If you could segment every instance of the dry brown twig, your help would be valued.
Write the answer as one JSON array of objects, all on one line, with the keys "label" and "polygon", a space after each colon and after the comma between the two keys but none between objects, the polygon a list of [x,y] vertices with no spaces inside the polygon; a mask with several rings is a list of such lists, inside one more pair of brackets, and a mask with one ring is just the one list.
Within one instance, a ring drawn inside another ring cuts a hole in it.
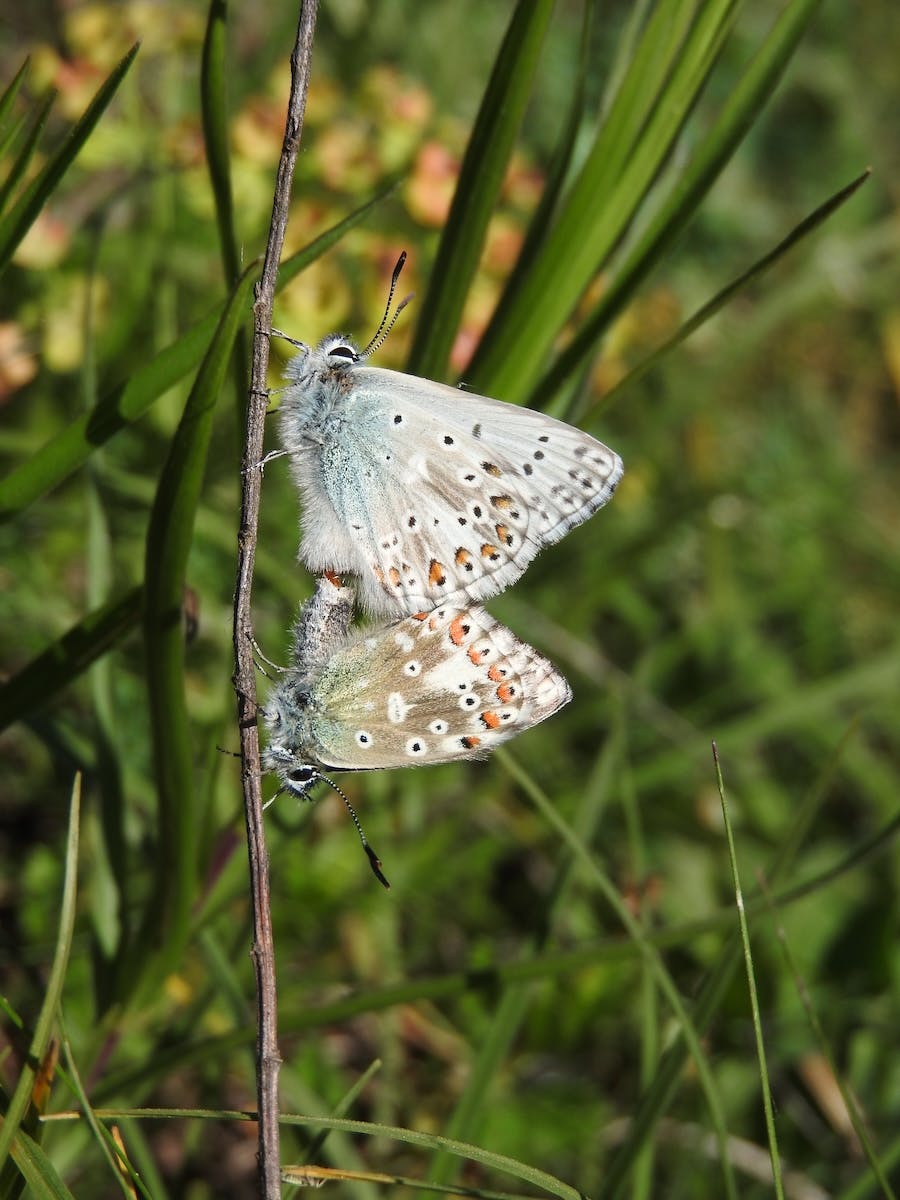
[{"label": "dry brown twig", "polygon": [[261,276],[255,290],[252,370],[243,461],[241,517],[238,544],[238,571],[235,591],[233,636],[235,659],[234,685],[236,690],[241,754],[241,771],[248,844],[253,928],[252,958],[255,966],[257,997],[257,1057],[258,1155],[260,1194],[267,1200],[275,1200],[281,1195],[278,1087],[280,1060],[277,1041],[277,1005],[274,948],[271,923],[268,851],[265,842],[261,789],[255,671],[252,647],[251,599],[262,475],[256,467],[262,459],[270,330],[276,277],[286,226],[294,168],[303,126],[318,0],[302,0],[296,39],[291,58],[291,88],[282,151],[277,173],[269,235]]}]

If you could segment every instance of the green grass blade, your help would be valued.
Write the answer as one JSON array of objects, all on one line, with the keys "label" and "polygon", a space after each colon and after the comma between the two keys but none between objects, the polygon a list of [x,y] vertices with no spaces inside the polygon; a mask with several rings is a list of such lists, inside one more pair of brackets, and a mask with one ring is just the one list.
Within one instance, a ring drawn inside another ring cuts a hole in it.
[{"label": "green grass blade", "polygon": [[[641,957],[638,946],[626,937],[616,937],[571,950],[526,957],[512,962],[376,987],[345,998],[287,1014],[281,1024],[283,1034],[296,1035],[349,1021],[360,1015],[380,1012],[407,1004],[448,1001],[477,989],[492,997],[499,986],[556,979],[597,964],[629,961]],[[151,1069],[146,1063],[106,1075],[96,1088],[97,1098],[128,1094],[155,1081],[162,1081],[169,1071],[191,1065],[205,1065],[253,1042],[256,1031],[249,1025],[221,1036],[170,1042],[154,1054]],[[883,853],[900,834],[900,817],[896,818],[837,863],[794,886],[782,888],[774,900],[781,908],[815,894]],[[734,911],[730,906],[694,921],[648,932],[645,939],[661,950],[684,946],[705,933],[733,929]],[[820,785],[803,804],[802,811],[788,833],[792,844],[813,819],[827,789]],[[654,1114],[645,1128],[649,1131],[663,1109],[658,1095],[644,1097]],[[715,1004],[709,1013],[697,1007],[693,1017],[698,1029],[704,1029],[715,1012]],[[760,894],[747,901],[748,914],[766,910],[767,900]],[[676,1086],[683,1074],[684,1055],[676,1066],[673,1062],[672,1081]],[[791,862],[795,851],[781,855],[778,862]],[[663,1068],[654,1075],[654,1093],[658,1087]],[[638,1154],[646,1138],[637,1137]],[[721,985],[727,989],[731,976]],[[739,963],[728,965],[728,973]]]},{"label": "green grass blade", "polygon": [[[627,1135],[608,1165],[604,1180],[606,1194],[610,1200],[622,1195],[634,1164],[638,1159],[657,1122],[670,1105],[682,1077],[688,1054],[687,1042],[680,1035],[664,1055],[652,1086],[644,1093],[633,1115]],[[780,884],[790,873],[807,832],[821,807],[836,776],[842,755],[850,740],[849,732],[798,806],[791,825],[781,840],[768,876],[773,886]],[[693,1008],[692,1016],[697,1032],[704,1034],[725,997],[739,965],[741,953],[739,937],[735,932],[720,950],[716,967],[708,973]]]},{"label": "green grass blade", "polygon": [[730,1158],[727,1152],[727,1129],[720,1095],[699,1039],[699,1028],[688,1014],[677,988],[658,951],[621,897],[617,889],[599,865],[595,856],[565,821],[544,792],[518,764],[508,751],[501,747],[496,752],[547,822],[561,837],[611,908],[619,921],[637,946],[679,1025],[680,1036],[687,1048],[697,1073],[719,1148],[719,1164],[722,1170],[724,1194],[732,1200],[736,1200],[737,1194]]},{"label": "green grass blade", "polygon": [[[719,292],[695,313],[667,340],[605,394],[600,403],[604,408],[616,396],[641,378],[667,355],[725,307],[738,294],[753,282],[759,279],[800,242],[818,228],[854,194],[870,176],[871,172],[869,168],[849,184],[842,188],[802,221],[777,246]],[[563,365],[564,355],[559,360],[560,374],[554,373],[543,381],[543,387],[554,389],[562,383],[568,371]],[[583,355],[590,352],[586,344]],[[569,414],[577,419],[579,414]]]},{"label": "green grass blade", "polygon": [[603,130],[577,178],[535,269],[490,328],[466,378],[473,388],[498,394],[509,400],[521,400],[527,393],[550,348],[589,283],[626,232],[703,89],[723,45],[734,16],[734,4],[724,0],[703,5],[684,42],[652,114],[618,177],[612,183],[607,175],[606,140]]},{"label": "green grass blade", "polygon": [[15,721],[28,718],[96,661],[139,623],[143,590],[137,586],[119,598],[88,614],[55,642],[0,686],[0,731]]},{"label": "green grass blade", "polygon": [[193,766],[188,714],[184,691],[184,637],[180,621],[186,569],[217,398],[221,390],[235,336],[246,314],[257,267],[252,265],[234,289],[189,396],[161,474],[146,541],[144,629],[154,766],[158,785],[160,850],[158,856],[157,901],[148,911],[149,923],[165,963],[177,961],[188,938],[197,871],[196,813],[190,799],[193,793]]},{"label": "green grass blade", "polygon": [[[380,1059],[375,1059],[358,1077],[339,1100],[330,1115],[338,1117],[342,1117],[351,1111],[367,1086],[381,1069],[383,1064]],[[304,1155],[304,1161],[309,1162],[319,1155],[330,1131],[323,1130],[313,1138]]]},{"label": "green grass blade", "polygon": [[[391,1125],[332,1117],[283,1114],[280,1118],[281,1123],[304,1128],[338,1130],[353,1134],[398,1141],[404,1144],[433,1150],[442,1149],[491,1170],[510,1175],[563,1200],[585,1200],[581,1193],[555,1176],[508,1156],[488,1151],[477,1145],[452,1140],[433,1134]],[[169,1118],[176,1120],[187,1119],[225,1121],[246,1121],[253,1118],[244,1111],[177,1108],[109,1108],[95,1110],[102,1120],[146,1119],[157,1120]],[[60,1114],[52,1119],[54,1123],[72,1119],[69,1114]]]},{"label": "green grass blade", "polygon": [[[224,302],[147,363],[135,370],[126,381],[114,388],[90,413],[80,415],[57,434],[44,446],[0,481],[0,522],[8,521],[85,464],[96,448],[108,442],[114,435],[143,417],[156,400],[199,364],[225,308]],[[393,179],[363,205],[282,263],[279,271],[278,288],[283,287],[364,219],[397,185]]]},{"label": "green grass blade", "polygon": [[[838,1193],[834,1194],[834,1200],[877,1200],[887,1194],[880,1187],[879,1181],[869,1170],[855,1180],[850,1186]],[[892,1172],[900,1165],[900,1136],[893,1138],[886,1148],[882,1151],[880,1158],[881,1167],[885,1173]]]},{"label": "green grass blade", "polygon": [[67,1034],[63,1029],[62,1045],[68,1071],[68,1082],[74,1091],[84,1117],[93,1135],[93,1139],[108,1167],[110,1174],[127,1200],[133,1200],[138,1192],[146,1200],[153,1200],[137,1173],[115,1142],[110,1132],[98,1119],[94,1111],[80,1075]]},{"label": "green grass blade", "polygon": [[[27,135],[0,188],[0,213],[6,209],[9,201],[27,170],[39,142],[57,94],[55,91],[51,91],[38,109]],[[11,130],[12,136],[16,130]]]},{"label": "green grass blade", "polygon": [[821,0],[795,0],[783,13],[727,101],[719,118],[694,155],[690,165],[635,246],[615,274],[606,293],[567,348],[534,390],[536,394],[546,395],[549,388],[554,390],[581,365],[611,321],[682,231],[772,94]]},{"label": "green grass blade", "polygon": [[586,88],[588,74],[590,67],[590,50],[593,40],[594,6],[588,3],[584,7],[580,56],[567,116],[553,154],[540,200],[529,222],[524,240],[512,271],[504,286],[503,293],[498,303],[498,310],[505,302],[505,298],[516,291],[537,257],[552,224],[553,215],[559,205],[565,182],[571,168],[576,143],[584,121]]},{"label": "green grass blade", "polygon": [[478,264],[488,224],[496,206],[510,154],[524,114],[553,6],[553,0],[519,0],[495,64],[469,141],[451,207],[431,274],[431,281],[419,315],[408,367],[411,372],[433,378],[443,378],[469,289]]},{"label": "green grass blade", "polygon": [[785,930],[778,917],[773,898],[766,893],[766,897],[772,915],[776,918],[778,943],[788,969],[792,976],[800,999],[821,1053],[829,1068],[842,1099],[852,1126],[872,1173],[886,1200],[896,1200],[896,1194],[887,1177],[888,1163],[880,1161],[866,1127],[865,1115],[861,1111],[851,1089],[844,1080],[836,1062],[829,1041],[818,1017],[810,994],[790,947]]},{"label": "green grass blade", "polygon": [[718,791],[720,799],[732,876],[742,949],[747,979],[768,1142],[776,1200],[784,1200],[784,1188],[762,1027],[762,1023],[746,913],[745,909],[735,846],[719,757],[715,742],[713,742],[713,754]]},{"label": "green grass blade", "polygon": [[[493,1012],[489,1026],[480,1039],[479,1050],[470,1068],[466,1086],[444,1129],[447,1136],[468,1140],[479,1127],[488,1100],[490,1083],[497,1075],[525,1020],[534,991],[529,984],[506,985]],[[622,730],[620,725],[612,732],[599,756],[597,768],[583,791],[580,806],[573,822],[573,832],[587,845],[593,841],[612,788],[613,775],[620,761],[622,746]],[[527,957],[539,957],[547,945],[558,914],[566,905],[576,874],[576,858],[570,852],[560,863],[542,909],[541,918],[525,952]],[[431,1164],[428,1173],[429,1183],[446,1183],[451,1179],[456,1160],[445,1154],[437,1154]]]},{"label": "green grass blade", "polygon": [[26,57],[18,70],[0,97],[0,136],[3,136],[4,127],[11,112],[22,83],[30,65],[30,57]]},{"label": "green grass blade", "polygon": [[226,92],[226,8],[223,0],[211,0],[203,46],[201,81],[202,118],[207,162],[215,203],[220,247],[226,280],[230,283],[237,279],[240,269],[235,232],[228,138],[227,113],[224,97]]},{"label": "green grass blade", "polygon": [[[598,196],[620,170],[655,102],[676,54],[690,25],[695,0],[664,0],[656,9],[626,70],[623,57],[619,61],[622,78],[612,92],[613,99],[591,152],[598,173],[595,184]],[[566,131],[557,152],[564,161],[554,164],[540,204],[533,217],[527,238],[488,327],[466,372],[467,383],[478,372],[480,363],[490,355],[492,342],[508,319],[508,309],[516,304],[516,298],[537,258],[536,250],[547,241],[551,212],[557,207],[562,181],[560,167],[568,164],[574,139],[584,116],[584,86],[576,86]],[[590,30],[587,23],[594,8],[589,3],[585,7],[586,26],[583,32],[580,76],[588,70],[587,56],[591,47]]]},{"label": "green grass blade", "polygon": [[[27,113],[21,113],[6,131],[0,132],[0,162],[6,159],[13,145],[17,140],[27,122]],[[7,180],[3,181],[1,194],[3,198],[3,203],[0,207],[0,212],[5,206],[10,190]]]},{"label": "green grass blade", "polygon": [[[201,103],[206,157],[215,204],[219,244],[225,279],[230,286],[238,279],[241,269],[239,248],[235,228],[228,136],[228,111],[226,102],[227,46],[227,8],[224,0],[211,0],[203,47],[201,78]],[[238,445],[243,435],[246,418],[246,404],[249,376],[249,356],[246,330],[241,330],[236,338],[233,354],[233,374]]]},{"label": "green grass blade", "polygon": [[72,128],[56,151],[49,158],[40,172],[24,191],[10,210],[0,221],[0,275],[8,265],[15,250],[64,176],[111,101],[138,51],[136,44],[123,58],[106,79],[85,112]]},{"label": "green grass blade", "polygon": [[60,912],[55,952],[40,1011],[34,1030],[27,1056],[0,1127],[0,1165],[5,1162],[29,1107],[36,1075],[35,1064],[43,1062],[48,1049],[61,998],[73,937],[76,908],[77,874],[80,823],[81,777],[76,775],[72,790]]},{"label": "green grass blade", "polygon": [[74,1195],[66,1187],[53,1164],[38,1142],[24,1132],[20,1131],[10,1153],[35,1200],[75,1200]]}]

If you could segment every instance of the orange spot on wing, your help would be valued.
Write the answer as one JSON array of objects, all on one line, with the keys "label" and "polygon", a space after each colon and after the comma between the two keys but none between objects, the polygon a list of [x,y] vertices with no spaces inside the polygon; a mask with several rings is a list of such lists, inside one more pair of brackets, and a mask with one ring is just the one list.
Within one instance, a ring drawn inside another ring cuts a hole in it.
[{"label": "orange spot on wing", "polygon": [[487,673],[490,680],[498,683],[502,681],[505,673],[497,664],[493,664],[489,669]]},{"label": "orange spot on wing", "polygon": [[432,586],[443,586],[446,582],[446,574],[443,566],[437,559],[432,559],[430,563],[429,574],[429,584]]},{"label": "orange spot on wing", "polygon": [[411,614],[411,618],[418,621],[422,621],[426,620],[429,615],[428,612],[422,612]]},{"label": "orange spot on wing", "polygon": [[479,650],[473,646],[468,652],[468,656],[474,665],[479,665],[486,652],[484,649]]},{"label": "orange spot on wing", "polygon": [[395,587],[399,587],[401,583],[401,578],[400,573],[396,567],[391,567],[388,574],[391,584]]},{"label": "orange spot on wing", "polygon": [[499,539],[509,545],[511,544],[512,538],[508,529],[505,525],[497,524],[494,528]]},{"label": "orange spot on wing", "polygon": [[469,551],[462,547],[461,547],[456,550],[455,561],[458,566],[465,566],[465,564],[471,560],[471,555]]},{"label": "orange spot on wing", "polygon": [[475,749],[480,743],[481,739],[475,736],[465,736],[460,739],[463,746],[467,749]]},{"label": "orange spot on wing", "polygon": [[449,627],[449,633],[451,640],[455,645],[459,646],[464,643],[465,637],[467,631],[464,625],[464,621],[462,615],[458,615],[451,623]]},{"label": "orange spot on wing", "polygon": [[512,498],[508,495],[498,495],[490,497],[491,503],[495,506],[502,509],[509,509],[512,504]]},{"label": "orange spot on wing", "polygon": [[493,730],[499,728],[501,722],[499,716],[494,712],[490,711],[486,711],[480,714],[480,719],[487,728]]},{"label": "orange spot on wing", "polygon": [[512,685],[504,683],[499,686],[496,690],[496,695],[502,703],[507,703],[512,699],[515,693],[515,689]]},{"label": "orange spot on wing", "polygon": [[488,543],[484,543],[481,548],[481,555],[486,558],[494,559],[499,556],[499,552],[496,546],[494,546]]}]

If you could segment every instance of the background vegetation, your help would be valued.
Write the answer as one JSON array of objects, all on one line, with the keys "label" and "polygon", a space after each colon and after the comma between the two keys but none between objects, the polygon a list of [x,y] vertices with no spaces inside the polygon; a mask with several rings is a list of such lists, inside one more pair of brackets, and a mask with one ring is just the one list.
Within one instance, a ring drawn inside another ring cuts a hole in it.
[{"label": "background vegetation", "polygon": [[[394,885],[387,895],[374,882],[342,807],[332,795],[301,809],[286,799],[269,809],[285,1112],[359,1119],[462,1139],[595,1195],[762,1196],[773,1192],[747,982],[737,955],[734,891],[709,741],[718,741],[745,893],[766,878],[777,901],[750,908],[750,930],[777,1135],[790,1196],[884,1195],[900,1149],[897,895],[900,519],[900,335],[896,259],[895,17],[889,4],[826,5],[817,11],[777,89],[773,78],[748,108],[753,126],[680,234],[652,247],[646,269],[629,280],[624,269],[659,220],[676,232],[668,201],[706,146],[783,7],[775,4],[606,4],[586,28],[579,4],[518,6],[533,23],[496,85],[527,101],[523,121],[479,130],[467,211],[448,211],[463,156],[514,5],[335,3],[322,10],[287,252],[297,252],[378,196],[334,245],[316,247],[277,301],[276,324],[308,342],[338,327],[366,341],[383,309],[386,279],[401,247],[411,254],[404,285],[419,292],[377,359],[570,414],[623,454],[627,475],[611,507],[548,552],[490,610],[553,657],[576,690],[570,707],[487,763],[341,778]],[[3,753],[0,859],[6,1094],[11,1095],[54,981],[73,773],[84,772],[74,928],[56,1029],[64,1049],[46,1109],[166,1107],[230,1110],[254,1107],[254,1015],[238,765],[215,748],[234,745],[230,641],[246,342],[221,350],[181,416],[231,283],[262,249],[280,143],[294,15],[289,6],[239,7],[229,16],[224,92],[216,71],[216,25],[207,37],[206,134],[201,116],[202,4],[33,5],[0,33],[4,87],[30,52],[30,69],[6,116],[0,252],[0,446],[6,465],[0,533]],[[705,91],[642,188],[629,173],[653,139],[642,122],[599,162],[583,230],[609,234],[608,255],[540,199],[589,164],[595,131],[627,66],[639,62],[630,114],[649,98],[654,63],[638,59],[636,32],[644,7],[653,19],[724,22]],[[255,1195],[254,1129],[235,1120],[118,1120],[123,1150],[152,1197]],[[533,1191],[487,1163],[338,1129],[317,1145],[309,1123],[285,1127],[282,1160]],[[310,581],[296,563],[297,503],[286,468],[266,470],[255,595],[257,638],[275,660]],[[39,1190],[57,1176],[80,1198],[120,1194],[102,1134],[85,1124],[27,1122]],[[682,345],[629,378],[690,316],[869,164],[874,176],[847,204]],[[85,144],[19,226],[9,216],[136,39],[141,47]],[[164,558],[182,539],[186,554],[184,673],[159,683]],[[549,280],[523,318],[488,325],[525,249]],[[684,1029],[651,962],[655,944],[702,1041],[704,1069],[681,1049]],[[853,1092],[883,1179],[877,1185],[831,1068]],[[211,180],[205,145],[228,145],[233,236],[222,181]],[[560,350],[595,319],[589,354],[547,377]],[[36,151],[19,157],[50,87],[58,91]],[[165,777],[180,737],[189,756],[189,787]],[[624,932],[608,881],[642,932]],[[339,1183],[347,1195],[374,1197],[382,1184]],[[17,1195],[16,1171],[5,1164],[0,1192]],[[169,481],[196,483],[197,507]],[[814,6],[794,4],[799,33]]]}]

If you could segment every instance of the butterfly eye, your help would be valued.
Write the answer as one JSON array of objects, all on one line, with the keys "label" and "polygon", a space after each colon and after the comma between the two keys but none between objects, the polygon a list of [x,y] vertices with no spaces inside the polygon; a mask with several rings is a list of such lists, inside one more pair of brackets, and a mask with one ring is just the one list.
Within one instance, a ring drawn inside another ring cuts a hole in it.
[{"label": "butterfly eye", "polygon": [[290,782],[298,784],[304,784],[309,783],[315,776],[315,770],[307,765],[288,772],[287,777]]},{"label": "butterfly eye", "polygon": [[345,359],[350,362],[357,361],[358,357],[356,350],[352,346],[344,345],[338,345],[333,347],[329,351],[329,357],[335,357]]}]

